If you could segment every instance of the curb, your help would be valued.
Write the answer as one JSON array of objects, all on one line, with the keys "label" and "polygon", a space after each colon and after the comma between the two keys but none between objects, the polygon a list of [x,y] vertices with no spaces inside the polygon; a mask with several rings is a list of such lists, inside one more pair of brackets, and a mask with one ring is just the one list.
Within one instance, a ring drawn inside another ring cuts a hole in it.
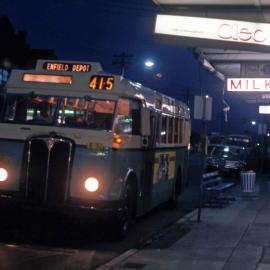
[{"label": "curb", "polygon": [[134,254],[138,252],[138,249],[131,249],[114,258],[110,261],[103,265],[102,265],[96,269],[99,270],[109,270],[113,267],[125,260],[129,257],[133,256]]},{"label": "curb", "polygon": [[197,210],[197,208],[195,209],[191,212],[187,214],[175,222],[177,224],[189,221],[195,216],[197,215],[198,208]]},{"label": "curb", "polygon": [[[119,264],[128,258],[132,256],[138,252],[140,250],[136,249],[131,249],[114,258],[110,261],[98,267],[97,270],[109,270],[111,269],[118,264]],[[197,213],[197,207],[196,209],[189,213],[184,216],[175,222],[174,224],[177,224],[185,222],[193,218]]]}]

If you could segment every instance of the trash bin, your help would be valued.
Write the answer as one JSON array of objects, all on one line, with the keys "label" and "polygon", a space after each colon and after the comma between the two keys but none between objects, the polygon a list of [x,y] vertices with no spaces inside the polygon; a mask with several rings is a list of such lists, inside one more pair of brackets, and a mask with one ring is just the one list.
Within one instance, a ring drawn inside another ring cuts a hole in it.
[{"label": "trash bin", "polygon": [[244,171],[246,172],[241,172],[241,181],[242,191],[245,192],[254,192],[255,183],[256,179],[256,173],[253,171]]}]

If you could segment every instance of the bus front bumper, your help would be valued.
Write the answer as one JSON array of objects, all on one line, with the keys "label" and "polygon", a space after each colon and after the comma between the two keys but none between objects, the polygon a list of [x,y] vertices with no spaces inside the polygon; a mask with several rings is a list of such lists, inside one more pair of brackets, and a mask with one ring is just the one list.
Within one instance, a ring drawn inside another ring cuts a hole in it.
[{"label": "bus front bumper", "polygon": [[0,195],[0,212],[18,213],[19,212],[30,212],[34,214],[37,213],[52,214],[52,213],[61,215],[72,218],[85,218],[90,219],[92,218],[100,220],[106,220],[111,217],[120,217],[122,214],[122,201],[87,201],[75,199],[70,200],[66,203],[62,204],[36,203],[37,202],[29,201],[25,200],[8,195]]}]

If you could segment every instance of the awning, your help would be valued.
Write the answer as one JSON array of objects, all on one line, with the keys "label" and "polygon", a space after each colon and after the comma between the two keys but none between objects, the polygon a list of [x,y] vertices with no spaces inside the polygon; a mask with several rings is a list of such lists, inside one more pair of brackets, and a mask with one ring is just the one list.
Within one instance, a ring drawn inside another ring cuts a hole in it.
[{"label": "awning", "polygon": [[[248,38],[247,33],[250,33],[251,38],[262,33],[268,36],[270,42],[270,35],[268,29],[263,33],[260,27],[249,29],[249,22],[254,23],[267,24],[266,27],[270,27],[270,4],[270,0],[177,0],[153,0],[153,2],[162,7],[162,14],[166,14],[186,17],[216,19],[225,21],[220,23],[225,31],[224,38],[224,42],[217,40],[208,40],[203,37],[197,38],[193,36],[183,35],[182,37],[170,35],[157,35],[161,41],[180,44],[186,46],[194,47],[194,52],[199,57],[200,61],[205,63],[206,68],[211,70],[212,68],[228,77],[270,77],[270,46],[261,46],[255,42],[236,42],[227,42],[229,37],[234,41],[240,36],[244,41]],[[194,31],[190,29],[176,29],[175,31],[188,33]],[[238,21],[247,22],[247,26],[240,23],[236,27],[234,21]],[[206,24],[205,31],[210,31],[210,24]],[[229,20],[233,20],[231,25],[226,22]],[[184,23],[182,23],[180,28],[184,27]],[[197,33],[202,33],[201,29]],[[190,25],[188,22],[186,25]]]}]

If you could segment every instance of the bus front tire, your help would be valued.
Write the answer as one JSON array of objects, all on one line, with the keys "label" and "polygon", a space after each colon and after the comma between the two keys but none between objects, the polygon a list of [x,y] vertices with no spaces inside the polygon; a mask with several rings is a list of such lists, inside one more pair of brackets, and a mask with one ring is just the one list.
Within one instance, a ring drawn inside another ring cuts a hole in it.
[{"label": "bus front tire", "polygon": [[136,203],[136,197],[135,190],[132,184],[131,183],[127,183],[127,184],[124,191],[123,198],[123,202],[122,209],[121,213],[116,222],[115,227],[115,238],[118,240],[124,239],[126,235],[132,224],[134,223],[136,214],[135,212],[136,206],[135,201]]}]

